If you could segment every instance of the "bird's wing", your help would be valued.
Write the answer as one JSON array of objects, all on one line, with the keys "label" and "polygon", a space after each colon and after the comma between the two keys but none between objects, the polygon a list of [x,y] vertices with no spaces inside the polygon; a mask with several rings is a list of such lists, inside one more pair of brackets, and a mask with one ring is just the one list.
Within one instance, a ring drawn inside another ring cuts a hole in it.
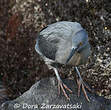
[{"label": "bird's wing", "polygon": [[[39,37],[38,35],[37,43],[38,41],[38,46],[42,54],[48,58],[54,60],[56,60],[56,56],[58,57],[62,57],[61,56],[66,59],[67,55],[66,54],[70,55],[69,54],[69,48],[71,48],[72,38],[72,34],[73,34],[82,28],[80,24],[75,22],[70,22],[62,21],[64,22],[59,22],[49,25],[41,31]],[[66,51],[64,50],[67,49]]]},{"label": "bird's wing", "polygon": [[40,31],[39,36],[37,38],[37,42],[35,48],[38,53],[50,59],[55,60],[56,56],[56,52],[57,52],[59,47],[61,46],[61,41],[62,43],[67,40],[65,39],[69,37],[67,36],[71,36],[71,30],[69,30],[69,29],[66,25],[62,23],[63,24],[59,23],[55,23],[50,25],[49,25]]},{"label": "bird's wing", "polygon": [[44,56],[52,60],[55,60],[55,56],[57,51],[57,47],[58,49],[57,45],[59,42],[59,40],[60,39],[56,38],[52,40],[45,39],[47,38],[42,35],[39,35],[37,40],[38,44],[37,46],[39,50],[40,53]]}]

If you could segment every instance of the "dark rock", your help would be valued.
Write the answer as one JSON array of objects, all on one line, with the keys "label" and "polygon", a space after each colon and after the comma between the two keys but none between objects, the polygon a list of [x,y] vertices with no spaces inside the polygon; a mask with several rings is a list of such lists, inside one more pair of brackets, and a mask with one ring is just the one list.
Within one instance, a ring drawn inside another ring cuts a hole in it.
[{"label": "dark rock", "polygon": [[[77,86],[75,82],[71,80],[67,79],[63,80],[65,84],[71,88],[73,92],[72,94],[68,92],[66,93],[69,95],[70,99],[70,101],[66,99],[67,98],[63,95],[62,90],[60,95],[58,95],[57,82],[58,81],[54,78],[47,78],[39,81],[35,84],[26,92],[21,96],[14,100],[10,101],[8,101],[2,104],[1,109],[2,110],[43,110],[41,109],[46,110],[69,110],[67,109],[72,110],[111,110],[111,100],[107,100],[102,97],[92,94],[87,92],[88,95],[90,99],[90,102],[87,101],[82,92],[81,93],[80,97],[77,97]],[[72,107],[74,108],[71,108]]]}]

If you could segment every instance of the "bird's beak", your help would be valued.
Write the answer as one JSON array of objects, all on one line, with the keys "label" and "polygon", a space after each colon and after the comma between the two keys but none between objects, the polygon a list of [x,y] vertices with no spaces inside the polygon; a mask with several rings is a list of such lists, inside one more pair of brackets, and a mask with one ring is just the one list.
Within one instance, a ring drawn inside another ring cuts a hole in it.
[{"label": "bird's beak", "polygon": [[75,53],[78,48],[72,48],[72,49],[69,56],[66,61],[66,65]]}]

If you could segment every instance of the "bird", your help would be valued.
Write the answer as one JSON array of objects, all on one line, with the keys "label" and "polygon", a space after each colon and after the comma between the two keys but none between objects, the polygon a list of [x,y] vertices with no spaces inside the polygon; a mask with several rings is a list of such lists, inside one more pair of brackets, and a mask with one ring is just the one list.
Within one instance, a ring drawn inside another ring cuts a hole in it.
[{"label": "bird", "polygon": [[48,25],[41,30],[37,35],[37,37],[35,47],[36,52],[40,55],[47,65],[49,69],[53,69],[58,81],[58,85],[59,91],[60,93],[60,88],[63,92],[63,93],[68,100],[70,100],[69,96],[67,95],[66,90],[67,90],[72,93],[72,91],[67,85],[63,83],[62,79],[61,79],[59,74],[57,65],[59,64],[64,65],[69,65],[75,68],[76,72],[78,76],[77,82],[78,88],[78,96],[80,96],[80,90],[82,87],[82,90],[87,100],[90,101],[86,91],[85,88],[86,88],[89,90],[91,90],[84,82],[79,71],[78,66],[86,63],[91,52],[90,45],[88,39],[88,34],[85,29],[81,26],[81,24],[77,22],[65,21],[59,21]]}]

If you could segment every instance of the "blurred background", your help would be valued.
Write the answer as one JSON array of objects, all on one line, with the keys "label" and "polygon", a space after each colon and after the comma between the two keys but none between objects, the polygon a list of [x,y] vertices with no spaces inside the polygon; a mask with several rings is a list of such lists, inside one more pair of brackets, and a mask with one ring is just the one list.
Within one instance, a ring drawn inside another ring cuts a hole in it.
[{"label": "blurred background", "polygon": [[[27,90],[36,82],[42,78],[50,76],[54,76],[53,71],[48,69],[44,62],[35,51],[35,45],[37,34],[41,29],[49,24],[59,21],[64,21],[62,20],[71,21],[76,21],[80,23],[87,31],[89,36],[89,40],[91,47],[92,52],[88,62],[86,65],[80,66],[80,70],[82,74],[84,80],[98,95],[103,96],[108,99],[111,99],[111,1],[109,0],[0,0],[0,103],[6,100],[10,100],[15,98],[21,95]],[[62,78],[68,77],[73,78],[72,73],[74,69],[66,68],[64,66],[59,69],[59,72]]]}]

